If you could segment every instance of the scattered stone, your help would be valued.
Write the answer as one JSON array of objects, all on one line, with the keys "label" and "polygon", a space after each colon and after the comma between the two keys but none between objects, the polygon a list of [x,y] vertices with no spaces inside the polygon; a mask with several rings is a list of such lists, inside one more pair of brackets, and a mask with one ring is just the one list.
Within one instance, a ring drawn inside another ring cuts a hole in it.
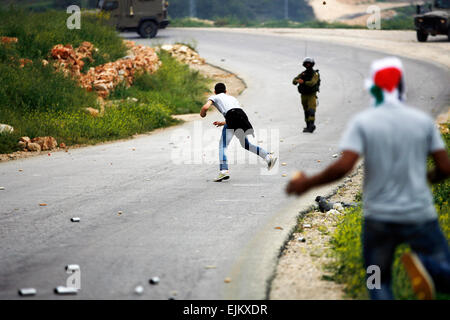
[{"label": "scattered stone", "polygon": [[218,268],[214,265],[209,265],[205,266],[205,269],[214,269]]},{"label": "scattered stone", "polygon": [[74,49],[70,44],[64,46],[61,44],[55,45],[51,51],[51,55],[54,60],[53,66],[65,74],[78,80],[79,84],[88,91],[95,91],[99,97],[106,98],[109,94],[119,83],[124,82],[129,87],[134,81],[135,75],[143,71],[150,73],[156,72],[159,68],[161,63],[154,49],[146,46],[138,45],[131,41],[124,40],[125,45],[129,48],[130,55],[122,59],[89,69],[87,73],[81,72],[85,64],[84,60],[93,61],[93,52],[98,50],[89,42],[83,42],[78,48]]},{"label": "scattered stone", "polygon": [[158,277],[154,277],[150,279],[149,282],[150,284],[155,285],[159,284],[160,280],[160,278]]},{"label": "scattered stone", "polygon": [[282,174],[282,177],[287,177],[287,174]]},{"label": "scattered stone", "polygon": [[80,222],[80,218],[78,217],[74,217],[70,219],[72,220],[70,221],[75,222]]},{"label": "scattered stone", "polygon": [[282,166],[286,166],[288,164],[284,162],[283,161]]},{"label": "scattered stone", "polygon": [[18,291],[18,292],[20,296],[33,296],[37,294],[37,290],[33,288],[23,288]]},{"label": "scattered stone", "polygon": [[45,203],[40,203],[39,206],[44,207],[42,206],[47,206],[47,204]]},{"label": "scattered stone", "polygon": [[144,287],[140,285],[138,286],[134,289],[134,292],[139,295],[143,294],[144,290]]},{"label": "scattered stone", "polygon": [[88,107],[89,108],[85,108],[86,113],[87,113],[93,117],[95,117],[99,116],[100,113],[99,110],[98,110],[94,108]]},{"label": "scattered stone", "polygon": [[118,215],[122,215],[124,213],[122,211],[118,211]]},{"label": "scattered stone", "polygon": [[311,228],[312,227],[311,224],[303,224],[303,228]]},{"label": "scattered stone", "polygon": [[342,204],[340,203],[336,203],[333,205],[333,209],[338,210],[336,211],[343,212],[344,210],[344,208]]},{"label": "scattered stone", "polygon": [[[55,138],[50,136],[47,136],[43,137],[37,137],[32,139],[31,142],[39,144],[41,148],[41,150],[45,151],[47,150],[51,150],[57,147],[57,142]],[[30,144],[31,143],[27,144],[30,145]]]},{"label": "scattered stone", "polygon": [[69,264],[71,265],[66,265],[66,268],[65,266],[66,271],[71,272],[79,271],[80,269],[79,265],[75,264]]},{"label": "scattered stone", "polygon": [[60,148],[64,148],[65,149],[66,148],[66,144],[64,143],[60,143],[59,146]]},{"label": "scattered stone", "polygon": [[11,126],[6,124],[0,124],[0,133],[6,132],[7,133],[12,133],[14,130],[15,129]]},{"label": "scattered stone", "polygon": [[340,213],[339,211],[335,209],[332,209],[328,211],[325,213],[328,215],[339,215]]},{"label": "scattered stone", "polygon": [[18,38],[16,37],[7,37],[3,36],[4,37],[1,37],[0,41],[2,42],[0,43],[7,44],[18,43]]},{"label": "scattered stone", "polygon": [[54,289],[55,293],[61,295],[70,295],[77,294],[78,290],[76,288],[72,287],[70,287],[58,286],[58,287]]},{"label": "scattered stone", "polygon": [[274,228],[278,230],[283,230],[283,228],[279,226],[278,226]]},{"label": "scattered stone", "polygon": [[0,190],[5,190],[5,187],[0,187]]},{"label": "scattered stone", "polygon": [[23,172],[23,169],[20,169],[17,171],[22,172]]},{"label": "scattered stone", "polygon": [[27,147],[27,143],[23,141],[19,141],[18,143],[18,147],[22,150],[25,150]]},{"label": "scattered stone", "polygon": [[333,154],[332,156],[333,158],[337,158],[338,156],[338,154]]},{"label": "scattered stone", "polygon": [[160,49],[166,51],[173,57],[177,60],[183,63],[192,64],[202,65],[205,64],[205,59],[204,59],[194,50],[185,45],[181,44],[175,44],[173,45],[169,44],[165,44],[160,47]]},{"label": "scattered stone", "polygon": [[41,150],[41,146],[37,143],[31,143],[31,142],[27,144],[27,147],[28,151],[35,152],[40,152]]},{"label": "scattered stone", "polygon": [[317,160],[318,163],[322,162],[320,161],[322,160]]},{"label": "scattered stone", "polygon": [[224,282],[227,283],[231,283],[232,279],[228,277],[224,279]]},{"label": "scattered stone", "polygon": [[296,239],[300,242],[304,242],[307,240],[303,237],[300,237]]}]

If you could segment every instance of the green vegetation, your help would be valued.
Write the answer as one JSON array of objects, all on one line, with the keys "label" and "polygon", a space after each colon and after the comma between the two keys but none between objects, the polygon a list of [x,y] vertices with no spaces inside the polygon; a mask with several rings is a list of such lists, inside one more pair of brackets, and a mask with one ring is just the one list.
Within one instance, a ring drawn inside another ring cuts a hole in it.
[{"label": "green vegetation", "polygon": [[[76,81],[54,70],[51,65],[43,67],[41,59],[47,59],[50,49],[58,43],[71,44],[75,47],[84,41],[91,41],[99,50],[94,57],[95,61],[92,66],[115,60],[126,55],[126,50],[121,39],[113,29],[105,25],[102,19],[89,14],[83,18],[83,26],[81,30],[69,30],[64,26],[67,15],[63,12],[50,11],[39,13],[13,9],[9,11],[0,10],[0,35],[19,38],[18,44],[0,44],[0,123],[9,124],[15,128],[14,134],[4,133],[0,135],[0,153],[9,153],[17,150],[17,142],[21,136],[33,137],[50,135],[67,145],[76,144],[89,144],[101,141],[124,138],[176,123],[170,115],[198,111],[203,101],[203,94],[208,91],[207,80],[197,72],[191,70],[165,53],[159,54],[164,65],[154,74],[141,74],[136,77],[134,86],[127,89],[122,85],[111,95],[110,100],[124,99],[115,102],[112,107],[107,107],[103,116],[94,117],[85,112],[86,107],[98,108],[97,95],[80,88]],[[32,63],[20,66],[21,58],[31,59]],[[137,103],[132,100],[124,100],[128,97],[138,98]]]},{"label": "green vegetation", "polygon": [[159,56],[163,64],[156,74],[152,75],[148,74],[144,74],[137,77],[133,86],[127,89],[125,86],[118,86],[115,91],[111,94],[111,99],[121,99],[134,98],[138,99],[140,103],[157,103],[167,106],[172,114],[180,114],[191,113],[199,111],[199,107],[204,103],[204,93],[208,91],[207,80],[196,71],[191,71],[187,65],[182,64],[171,58],[169,54],[162,51]]},{"label": "green vegetation", "polygon": [[238,19],[234,17],[225,17],[216,19],[212,24],[198,19],[184,18],[179,18],[171,21],[171,27],[223,27],[246,28],[348,28],[365,28],[362,26],[350,26],[344,23],[334,22],[333,23],[322,21],[313,20],[304,22],[297,22],[289,20],[269,20],[265,21],[243,20]]},{"label": "green vegetation", "polygon": [[416,12],[415,6],[411,6],[407,6],[394,9],[392,10],[396,11],[397,15],[389,19],[383,19],[381,23],[381,28],[384,30],[415,30],[413,17]]},{"label": "green vegetation", "polygon": [[[202,19],[216,20],[220,18],[231,17],[240,21],[253,21],[278,20],[285,19],[284,0],[229,0],[225,1],[221,0],[195,0],[195,9],[191,11],[190,1],[182,0],[170,0],[169,13],[172,18],[182,18],[191,16],[191,12],[195,17]],[[296,21],[306,21],[315,17],[312,9],[305,0],[298,0],[294,1],[290,0],[288,10],[289,19]]]},{"label": "green vegetation", "polygon": [[[365,284],[365,270],[363,266],[361,237],[362,219],[362,207],[347,209],[346,214],[340,220],[337,228],[332,236],[332,253],[336,257],[336,261],[327,266],[327,269],[333,273],[333,280],[346,285],[346,292],[349,297],[356,299],[368,299],[368,293]],[[393,268],[393,290],[394,294],[397,299],[415,299],[409,280],[400,260],[401,255],[406,251],[409,250],[409,246],[404,245],[397,248]],[[448,202],[448,197],[450,193],[450,181],[448,180],[432,186],[432,191],[434,196],[436,209],[439,216],[439,222],[442,229],[447,238],[450,242],[450,208]],[[443,136],[450,150],[450,133]],[[449,299],[450,295],[438,294],[438,299]]]}]

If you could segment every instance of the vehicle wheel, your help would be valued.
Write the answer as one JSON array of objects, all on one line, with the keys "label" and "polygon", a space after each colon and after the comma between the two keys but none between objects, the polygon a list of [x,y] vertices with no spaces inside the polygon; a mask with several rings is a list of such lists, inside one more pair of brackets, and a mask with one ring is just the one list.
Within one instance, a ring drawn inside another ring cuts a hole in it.
[{"label": "vehicle wheel", "polygon": [[141,24],[141,25],[138,32],[141,37],[146,38],[154,38],[156,35],[158,30],[158,26],[152,21],[146,21]]},{"label": "vehicle wheel", "polygon": [[417,30],[417,40],[420,42],[426,42],[427,38],[428,38],[428,34],[423,32],[419,30]]}]

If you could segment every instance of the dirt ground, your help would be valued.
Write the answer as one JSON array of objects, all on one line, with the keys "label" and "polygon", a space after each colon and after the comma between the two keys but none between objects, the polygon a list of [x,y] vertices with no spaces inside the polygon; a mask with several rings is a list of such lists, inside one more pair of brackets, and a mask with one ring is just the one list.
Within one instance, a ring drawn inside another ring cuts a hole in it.
[{"label": "dirt ground", "polygon": [[[246,86],[245,82],[236,75],[218,67],[208,64],[202,65],[190,65],[191,68],[198,71],[205,76],[211,78],[210,89],[211,93],[205,93],[205,101],[206,103],[207,96],[212,93],[215,83],[220,82],[226,83],[228,92],[232,95],[237,96],[241,94],[245,90]],[[67,152],[71,149],[85,147],[88,145],[74,145],[64,149],[59,147],[50,151],[32,152],[24,151],[20,151],[9,154],[0,154],[0,162],[26,158],[46,154],[50,155],[55,152]],[[192,121],[200,118],[199,114],[190,114],[173,116],[174,118],[186,121]],[[122,140],[107,141],[98,144],[104,144],[115,143],[119,141],[124,141]],[[154,133],[162,129],[159,129],[152,132]],[[140,134],[133,137],[141,136]]]},{"label": "dirt ground", "polygon": [[[316,210],[306,214],[299,225],[298,229],[302,229],[302,232],[294,232],[281,255],[274,279],[273,279],[269,298],[272,300],[336,300],[345,299],[343,291],[343,286],[332,281],[324,280],[322,277],[327,275],[324,269],[325,265],[331,262],[333,258],[329,255],[330,251],[330,238],[336,227],[337,223],[339,217],[333,214],[327,214]],[[359,192],[363,178],[363,169],[361,165],[350,177],[345,179],[345,185],[338,189],[335,194],[330,199],[331,202],[344,202],[349,203],[354,202],[355,196]],[[305,224],[309,224],[312,228],[300,228]],[[305,242],[299,241],[301,237],[305,239]]]}]

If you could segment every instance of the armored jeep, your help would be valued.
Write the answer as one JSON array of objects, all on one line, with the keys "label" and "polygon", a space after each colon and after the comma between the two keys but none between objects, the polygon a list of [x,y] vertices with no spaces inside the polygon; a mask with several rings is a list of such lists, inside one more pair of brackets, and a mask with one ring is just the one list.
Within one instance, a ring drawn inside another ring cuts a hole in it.
[{"label": "armored jeep", "polygon": [[439,34],[448,36],[450,41],[450,0],[435,0],[433,9],[430,3],[426,6],[422,5],[417,5],[417,14],[414,18],[414,21],[417,34],[417,40],[420,42],[425,42],[429,35],[435,36]]},{"label": "armored jeep", "polygon": [[110,14],[110,23],[116,27],[119,31],[129,31],[127,30],[137,31],[140,36],[144,38],[152,38],[156,36],[159,29],[164,29],[169,23],[167,11],[168,5],[168,1],[156,0],[99,0],[97,3],[97,8]]}]

